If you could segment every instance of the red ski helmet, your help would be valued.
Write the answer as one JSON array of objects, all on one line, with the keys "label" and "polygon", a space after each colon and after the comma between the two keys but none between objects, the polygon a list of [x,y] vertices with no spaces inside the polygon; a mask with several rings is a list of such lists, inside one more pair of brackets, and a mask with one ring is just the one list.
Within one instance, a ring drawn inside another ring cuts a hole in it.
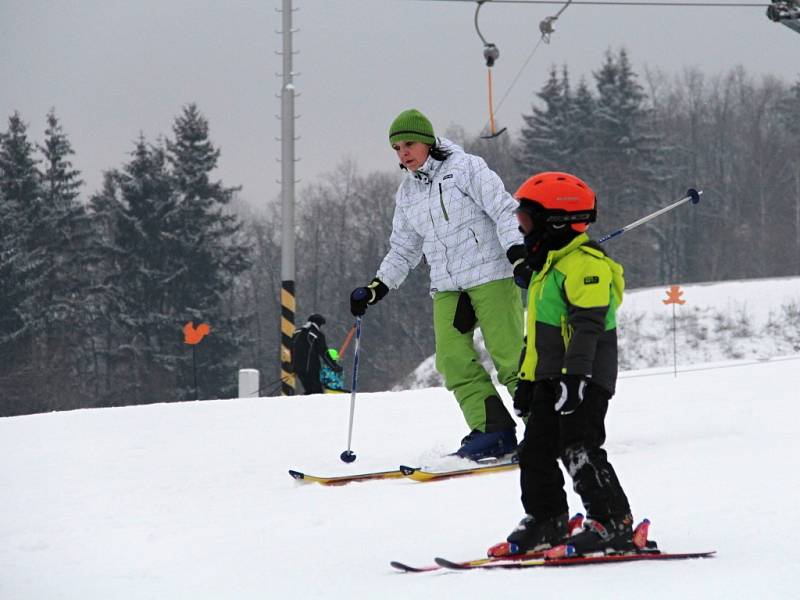
[{"label": "red ski helmet", "polygon": [[516,212],[528,215],[533,219],[542,219],[548,224],[557,226],[567,224],[576,232],[585,232],[590,222],[596,221],[596,198],[592,189],[580,178],[565,172],[542,172],[532,176],[521,185],[514,196],[521,204]]}]

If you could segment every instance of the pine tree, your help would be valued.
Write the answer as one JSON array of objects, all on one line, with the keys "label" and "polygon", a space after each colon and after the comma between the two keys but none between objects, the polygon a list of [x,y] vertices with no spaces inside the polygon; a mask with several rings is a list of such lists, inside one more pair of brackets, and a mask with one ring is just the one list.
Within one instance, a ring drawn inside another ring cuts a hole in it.
[{"label": "pine tree", "polygon": [[[174,123],[174,138],[151,145],[141,136],[128,163],[120,169],[106,173],[102,191],[92,198],[92,212],[98,233],[97,256],[103,257],[97,300],[104,308],[109,325],[103,333],[101,320],[96,320],[94,330],[103,343],[103,372],[114,403],[134,403],[163,399],[181,400],[195,398],[193,358],[197,358],[198,398],[229,397],[235,388],[238,355],[248,336],[233,303],[235,278],[250,266],[249,254],[237,218],[225,211],[236,190],[210,178],[220,154],[208,137],[208,123],[194,105],[188,105]],[[210,323],[212,333],[193,348],[184,344],[182,329],[188,321]]]},{"label": "pine tree", "polygon": [[[174,140],[167,141],[168,157],[177,195],[176,216],[177,233],[171,241],[175,255],[180,257],[183,267],[170,284],[172,301],[177,318],[211,323],[213,333],[196,347],[198,378],[203,387],[205,397],[224,397],[233,392],[238,355],[248,339],[243,323],[246,315],[233,316],[224,309],[226,296],[231,299],[235,278],[251,266],[250,250],[244,239],[238,217],[225,211],[238,188],[227,188],[219,181],[212,181],[211,176],[221,153],[210,140],[208,122],[194,104],[189,104],[176,119],[173,128]],[[180,382],[183,397],[191,397],[190,363],[187,357],[182,363]]]},{"label": "pine tree", "polygon": [[74,153],[71,144],[55,114],[53,109],[46,115],[47,127],[45,131],[45,143],[38,147],[44,156],[44,169],[42,175],[43,194],[52,211],[67,213],[76,206],[83,182],[80,178],[80,172],[73,168],[70,158]]},{"label": "pine tree", "polygon": [[520,133],[520,164],[525,167],[526,177],[538,171],[554,170],[572,172],[587,177],[592,163],[592,149],[596,143],[595,102],[585,81],[581,81],[576,91],[571,88],[568,69],[565,65],[561,70],[560,78],[555,67],[551,68],[549,78],[537,96],[544,104],[544,108],[533,107],[532,115],[523,115],[524,125]]},{"label": "pine tree", "polygon": [[565,120],[565,131],[564,136],[566,146],[569,150],[569,156],[567,160],[568,170],[578,174],[585,180],[590,181],[594,179],[591,160],[592,150],[597,142],[596,119],[596,102],[585,80],[582,79],[575,93],[571,96]]},{"label": "pine tree", "polygon": [[597,89],[596,115],[597,123],[596,151],[603,161],[605,174],[601,184],[616,201],[615,211],[622,217],[635,213],[629,206],[639,198],[635,174],[638,164],[638,128],[642,119],[641,109],[644,96],[641,86],[636,82],[623,49],[617,57],[608,50],[603,65],[594,75]]},{"label": "pine tree", "polygon": [[560,79],[556,67],[551,67],[549,78],[540,91],[536,94],[540,101],[544,103],[544,108],[533,105],[531,114],[523,116],[524,125],[520,133],[521,138],[518,159],[521,169],[529,175],[539,171],[566,170],[570,150],[566,143],[566,128],[570,105],[568,76],[565,69]]},{"label": "pine tree", "polygon": [[90,376],[90,355],[84,346],[89,342],[85,335],[88,309],[92,306],[86,302],[86,293],[90,285],[91,261],[87,253],[91,231],[85,208],[79,201],[80,188],[83,184],[79,172],[72,165],[71,158],[74,154],[71,144],[53,110],[47,116],[44,144],[38,147],[44,158],[41,182],[41,200],[32,237],[35,247],[43,252],[43,279],[37,295],[43,331],[37,345],[39,368],[51,374],[46,380],[53,389],[42,389],[42,396],[53,399],[52,408],[60,408],[79,405]]},{"label": "pine tree", "polygon": [[169,285],[181,268],[170,253],[172,240],[177,230],[175,219],[177,203],[167,165],[163,146],[151,146],[140,136],[129,163],[121,169],[106,173],[102,191],[92,197],[92,212],[99,236],[94,251],[103,261],[98,271],[96,302],[101,308],[105,320],[96,322],[96,333],[102,341],[100,352],[109,404],[133,404],[167,398],[178,399],[169,391],[175,389],[176,340],[178,336],[169,300]]},{"label": "pine tree", "polygon": [[[643,216],[662,203],[664,184],[666,180],[664,165],[665,149],[662,136],[655,134],[648,120],[648,110],[645,105],[646,97],[628,58],[626,50],[622,49],[615,55],[609,51],[601,68],[594,74],[597,91],[595,110],[596,126],[594,130],[595,145],[592,154],[591,183],[600,200],[597,229],[602,230],[618,227]],[[666,257],[663,237],[659,230],[666,222],[649,224],[629,240],[619,253],[626,265],[630,282],[640,285],[657,281],[660,269],[652,267]]]},{"label": "pine tree", "polygon": [[17,414],[24,410],[23,401],[27,383],[31,378],[30,363],[33,339],[38,327],[36,293],[42,282],[42,253],[33,246],[31,236],[34,225],[33,219],[40,201],[40,178],[34,153],[34,146],[27,138],[27,127],[16,111],[8,120],[8,129],[0,138],[0,386],[4,390],[0,404],[0,415]]}]

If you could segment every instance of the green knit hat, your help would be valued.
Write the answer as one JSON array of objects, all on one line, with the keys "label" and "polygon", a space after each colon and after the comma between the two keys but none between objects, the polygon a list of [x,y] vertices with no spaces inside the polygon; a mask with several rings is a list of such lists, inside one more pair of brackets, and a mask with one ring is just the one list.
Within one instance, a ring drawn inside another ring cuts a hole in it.
[{"label": "green knit hat", "polygon": [[390,144],[400,141],[417,141],[430,145],[434,145],[436,141],[431,123],[422,113],[415,109],[410,109],[402,112],[392,123],[389,132],[389,138]]}]

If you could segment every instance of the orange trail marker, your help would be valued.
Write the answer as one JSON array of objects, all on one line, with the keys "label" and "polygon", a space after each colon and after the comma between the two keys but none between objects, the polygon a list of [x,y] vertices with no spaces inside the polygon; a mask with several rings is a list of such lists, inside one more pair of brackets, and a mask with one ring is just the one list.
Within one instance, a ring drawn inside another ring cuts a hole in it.
[{"label": "orange trail marker", "polygon": [[685,293],[681,290],[679,285],[672,285],[667,292],[667,299],[662,301],[664,305],[674,304],[678,304],[682,305],[687,302],[680,297]]},{"label": "orange trail marker", "polygon": [[192,320],[183,325],[184,339],[184,343],[192,346],[192,362],[194,382],[194,392],[195,400],[198,399],[197,373],[196,364],[196,347],[204,337],[210,333],[210,325],[206,323],[201,323],[195,328]]},{"label": "orange trail marker", "polygon": [[189,321],[183,326],[184,338],[184,343],[191,345],[197,345],[204,337],[210,333],[210,325],[206,323],[201,323],[195,329],[193,322]]},{"label": "orange trail marker", "polygon": [[677,377],[677,332],[675,308],[676,304],[681,306],[687,302],[680,297],[685,293],[681,290],[679,285],[671,285],[667,292],[667,299],[661,301],[666,305],[672,305],[673,335],[673,350],[674,376]]}]

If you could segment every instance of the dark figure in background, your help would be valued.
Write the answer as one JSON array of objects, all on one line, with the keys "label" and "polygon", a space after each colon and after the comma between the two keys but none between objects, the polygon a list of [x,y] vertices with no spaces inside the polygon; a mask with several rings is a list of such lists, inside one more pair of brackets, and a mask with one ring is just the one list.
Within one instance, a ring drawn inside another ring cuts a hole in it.
[{"label": "dark figure in background", "polygon": [[321,361],[324,361],[327,366],[336,372],[342,372],[342,367],[330,358],[326,339],[320,328],[326,323],[323,316],[315,313],[308,317],[308,321],[294,332],[292,340],[292,360],[294,371],[302,384],[305,394],[324,394],[320,379]]}]

